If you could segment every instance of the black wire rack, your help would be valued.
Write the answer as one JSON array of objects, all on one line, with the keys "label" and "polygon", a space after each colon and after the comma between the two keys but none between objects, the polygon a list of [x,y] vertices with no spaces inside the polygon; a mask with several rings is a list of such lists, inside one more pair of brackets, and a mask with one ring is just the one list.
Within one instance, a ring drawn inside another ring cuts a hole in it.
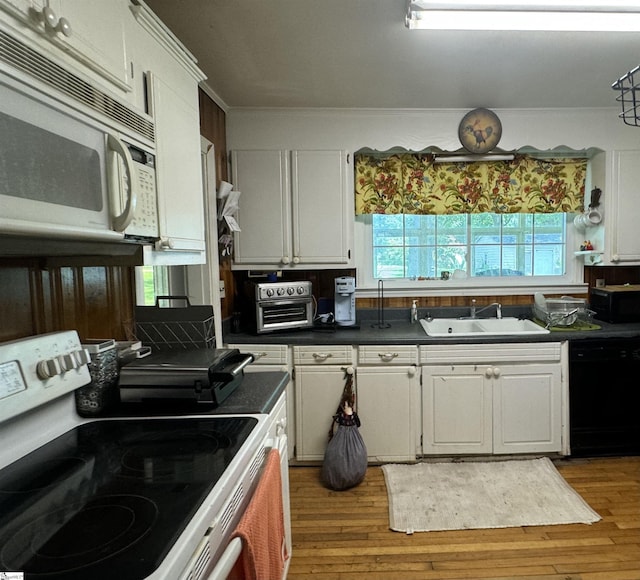
[{"label": "black wire rack", "polygon": [[638,127],[640,124],[640,93],[640,65],[631,70],[625,75],[617,80],[612,86],[613,90],[619,91],[620,94],[615,99],[621,103],[622,111],[618,116],[623,119],[625,124]]}]

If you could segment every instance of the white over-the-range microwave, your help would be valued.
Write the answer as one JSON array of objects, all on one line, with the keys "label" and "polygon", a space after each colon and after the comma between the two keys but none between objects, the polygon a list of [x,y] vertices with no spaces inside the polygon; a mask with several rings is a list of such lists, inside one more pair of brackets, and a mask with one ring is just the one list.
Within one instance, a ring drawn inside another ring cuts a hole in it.
[{"label": "white over-the-range microwave", "polygon": [[153,122],[148,115],[139,113],[0,30],[0,234],[101,241],[136,240],[150,242],[159,238],[157,204]]}]

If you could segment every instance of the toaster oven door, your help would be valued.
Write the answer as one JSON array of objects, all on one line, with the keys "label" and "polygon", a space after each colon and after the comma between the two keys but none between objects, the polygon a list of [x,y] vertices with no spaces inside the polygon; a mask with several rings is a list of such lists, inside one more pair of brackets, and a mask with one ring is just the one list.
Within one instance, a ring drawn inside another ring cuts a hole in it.
[{"label": "toaster oven door", "polygon": [[278,330],[305,328],[310,328],[313,324],[313,306],[311,297],[302,299],[279,300],[267,301],[258,301],[256,304],[256,329],[258,333],[263,333]]}]

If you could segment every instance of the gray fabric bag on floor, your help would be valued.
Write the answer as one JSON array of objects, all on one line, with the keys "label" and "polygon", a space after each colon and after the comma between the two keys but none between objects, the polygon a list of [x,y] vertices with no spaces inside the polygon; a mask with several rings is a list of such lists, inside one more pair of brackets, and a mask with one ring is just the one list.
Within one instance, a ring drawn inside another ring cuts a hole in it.
[{"label": "gray fabric bag on floor", "polygon": [[[347,374],[345,387],[340,404],[333,418],[329,434],[329,441],[325,452],[321,476],[324,485],[333,490],[345,490],[355,486],[362,482],[366,474],[367,464],[367,450],[363,439],[359,431],[360,420],[357,414],[353,409],[355,404],[355,396],[353,392],[353,375]],[[337,423],[337,427],[334,434],[334,427]]]}]

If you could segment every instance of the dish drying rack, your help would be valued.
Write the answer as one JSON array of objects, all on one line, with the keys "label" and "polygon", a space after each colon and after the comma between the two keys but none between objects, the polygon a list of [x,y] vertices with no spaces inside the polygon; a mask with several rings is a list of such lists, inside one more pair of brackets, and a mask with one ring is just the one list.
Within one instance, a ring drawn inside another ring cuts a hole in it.
[{"label": "dish drying rack", "polygon": [[[157,296],[155,306],[135,306],[135,338],[141,341],[155,351],[179,350],[205,348],[215,348],[214,318],[212,305],[191,305],[187,296]],[[160,307],[160,301],[183,301],[185,307]]]},{"label": "dish drying rack", "polygon": [[631,70],[625,75],[612,84],[612,89],[621,92],[615,99],[621,103],[622,111],[618,116],[623,119],[625,124],[633,126],[640,126],[640,97],[636,95],[640,94],[640,65]]},{"label": "dish drying rack", "polygon": [[586,300],[568,296],[564,296],[559,299],[547,299],[540,294],[536,294],[533,310],[534,317],[545,324],[545,329],[552,327],[567,327],[573,325],[579,320],[586,323],[591,323],[594,312],[587,307]]}]

